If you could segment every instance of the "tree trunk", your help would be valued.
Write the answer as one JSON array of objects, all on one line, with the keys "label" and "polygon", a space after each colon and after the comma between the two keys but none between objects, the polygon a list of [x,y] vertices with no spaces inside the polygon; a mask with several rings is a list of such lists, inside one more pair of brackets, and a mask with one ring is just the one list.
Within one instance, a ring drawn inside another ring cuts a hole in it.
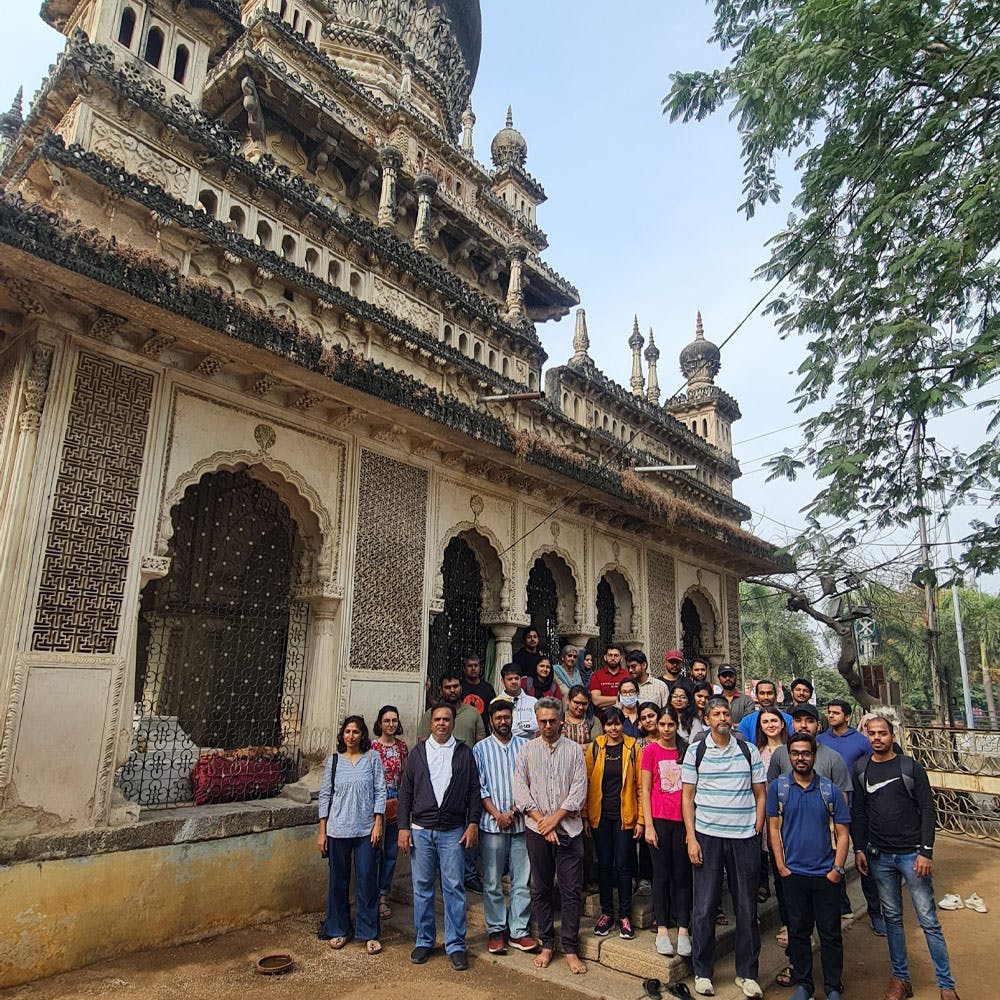
[{"label": "tree trunk", "polygon": [[880,701],[865,688],[860,672],[856,669],[857,651],[853,628],[846,625],[830,625],[838,636],[840,641],[840,652],[837,664],[838,671],[847,683],[854,698],[863,709],[867,710],[879,705]]},{"label": "tree trunk", "polygon": [[996,729],[998,724],[997,713],[992,682],[988,662],[985,638],[980,638],[980,647],[982,678],[987,707],[991,728]]}]

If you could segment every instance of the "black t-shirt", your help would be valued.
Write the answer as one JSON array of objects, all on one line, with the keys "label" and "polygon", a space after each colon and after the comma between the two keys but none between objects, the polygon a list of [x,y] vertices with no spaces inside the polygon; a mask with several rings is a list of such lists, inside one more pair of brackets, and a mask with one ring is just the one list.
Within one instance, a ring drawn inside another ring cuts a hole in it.
[{"label": "black t-shirt", "polygon": [[933,797],[926,774],[919,764],[914,763],[914,797],[909,794],[902,776],[901,759],[898,755],[887,761],[879,762],[872,759],[860,763],[854,777],[852,833],[856,849],[865,849],[868,843],[886,853],[901,854],[921,853],[930,858],[933,847],[935,814]]},{"label": "black t-shirt", "polygon": [[494,688],[488,683],[481,680],[475,684],[471,684],[463,678],[462,683],[462,701],[472,706],[482,716],[488,732],[488,707],[490,703],[496,696]]},{"label": "black t-shirt", "polygon": [[513,657],[512,662],[517,666],[519,671],[523,677],[535,678],[535,668],[538,662],[542,657],[541,653],[537,651],[533,652],[529,651],[526,647],[522,647]]},{"label": "black t-shirt", "polygon": [[623,744],[605,747],[605,761],[602,782],[602,793],[601,818],[620,821],[621,817],[622,771],[622,764]]}]

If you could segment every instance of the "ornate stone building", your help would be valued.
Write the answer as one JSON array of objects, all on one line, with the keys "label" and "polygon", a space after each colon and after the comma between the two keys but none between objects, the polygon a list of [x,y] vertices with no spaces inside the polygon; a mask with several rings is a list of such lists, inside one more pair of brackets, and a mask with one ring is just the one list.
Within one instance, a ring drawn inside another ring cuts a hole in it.
[{"label": "ornate stone building", "polygon": [[[737,580],[771,566],[771,549],[740,527],[750,512],[732,497],[734,400],[714,385],[720,355],[701,330],[680,355],[687,393],[659,403],[658,347],[633,327],[630,389],[606,379],[590,357],[585,315],[577,309],[573,357],[548,371],[538,327],[578,306],[577,290],[542,260],[548,242],[536,219],[546,192],[526,169],[527,145],[510,116],[491,144],[492,168],[476,161],[470,98],[481,52],[478,0],[45,0],[41,15],[68,36],[66,48],[24,113],[19,100],[0,120],[0,482],[3,516],[0,526],[0,830],[9,890],[30,900],[25,863],[40,861],[53,899],[75,891],[60,858],[91,858],[90,878],[112,878],[95,856],[127,848],[142,851],[167,888],[182,861],[173,847],[198,838],[168,825],[166,806],[192,806],[191,770],[202,761],[234,761],[252,775],[241,789],[206,778],[207,801],[287,790],[291,798],[202,831],[217,866],[239,850],[226,836],[286,838],[294,860],[310,849],[308,796],[342,714],[395,703],[410,724],[424,704],[425,682],[469,647],[502,664],[529,623],[555,642],[615,640],[647,648],[657,664],[668,647],[739,662]],[[0,968],[1,984],[80,961],[33,926],[28,959]],[[143,936],[102,923],[102,936],[138,947],[227,923],[217,906]],[[233,920],[302,906],[274,890],[271,904]],[[277,861],[261,883],[273,888],[287,872]],[[694,467],[644,475],[636,465]]]}]

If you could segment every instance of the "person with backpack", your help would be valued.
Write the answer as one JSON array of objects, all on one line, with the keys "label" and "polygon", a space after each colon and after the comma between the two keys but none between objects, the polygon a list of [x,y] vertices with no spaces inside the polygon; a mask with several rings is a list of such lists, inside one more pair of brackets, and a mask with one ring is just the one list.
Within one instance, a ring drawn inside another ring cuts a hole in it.
[{"label": "person with backpack", "polygon": [[932,879],[936,804],[924,767],[895,748],[893,722],[879,716],[868,721],[867,732],[872,749],[871,756],[858,759],[853,778],[852,838],[856,849],[856,866],[862,874],[872,873],[876,881],[886,930],[892,974],[883,996],[885,1000],[902,1000],[913,995],[903,923],[902,884],[906,884],[932,960],[941,1000],[958,1000],[946,944],[937,915]]},{"label": "person with backpack", "polygon": [[696,992],[707,997],[715,994],[712,978],[715,962],[716,918],[721,892],[721,872],[725,868],[736,914],[735,960],[736,984],[747,998],[764,996],[758,981],[760,938],[757,917],[761,833],[765,820],[765,771],[757,748],[734,735],[732,715],[726,698],[710,699],[705,717],[710,730],[704,739],[693,742],[685,754],[682,770],[682,807],[688,855],[693,866],[692,957]]},{"label": "person with backpack", "polygon": [[329,882],[327,914],[320,933],[334,951],[342,949],[352,935],[349,891],[353,857],[355,912],[354,935],[371,955],[380,954],[378,896],[378,846],[382,837],[387,798],[385,774],[380,755],[373,750],[365,720],[360,715],[349,715],[344,719],[337,737],[337,752],[327,758],[319,793],[317,847],[329,864]]},{"label": "person with backpack", "polygon": [[641,757],[634,738],[623,734],[624,718],[619,708],[609,708],[604,711],[603,735],[598,736],[584,751],[588,780],[585,833],[589,832],[593,838],[598,867],[601,914],[594,927],[594,934],[607,937],[614,925],[614,887],[618,888],[618,932],[622,939],[635,939],[631,918],[632,874],[634,850],[633,842],[643,836],[644,828],[639,776]]},{"label": "person with backpack", "polygon": [[812,1000],[814,988],[811,935],[815,927],[820,939],[825,994],[828,1000],[842,1000],[843,951],[840,918],[840,895],[848,850],[850,816],[844,795],[833,782],[815,772],[816,741],[811,734],[799,732],[791,736],[786,747],[793,771],[779,775],[768,787],[766,801],[770,845],[781,886],[788,918],[788,950],[795,989],[790,1000]]}]

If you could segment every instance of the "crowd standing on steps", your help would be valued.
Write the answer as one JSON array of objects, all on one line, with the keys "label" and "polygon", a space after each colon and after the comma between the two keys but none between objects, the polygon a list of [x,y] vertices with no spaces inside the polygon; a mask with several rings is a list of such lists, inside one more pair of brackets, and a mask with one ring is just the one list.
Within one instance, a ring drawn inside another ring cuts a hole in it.
[{"label": "crowd standing on steps", "polygon": [[706,661],[694,659],[685,675],[680,650],[667,651],[661,678],[650,675],[646,654],[609,644],[597,671],[576,646],[564,646],[554,663],[530,628],[512,662],[498,671],[499,694],[483,677],[479,656],[465,655],[460,672],[444,671],[436,699],[419,721],[416,745],[408,748],[396,706],[379,709],[371,738],[362,715],[345,717],[320,785],[317,845],[329,866],[328,907],[318,935],[337,951],[355,938],[371,956],[381,953],[380,922],[392,918],[389,901],[397,855],[409,856],[413,898],[414,964],[426,963],[438,948],[434,897],[440,884],[444,915],[444,950],[456,973],[468,969],[467,912],[481,894],[490,955],[530,952],[537,967],[546,968],[559,950],[573,975],[587,973],[579,942],[585,896],[596,890],[600,906],[593,934],[636,939],[632,900],[651,894],[655,953],[690,960],[697,996],[714,996],[715,948],[724,876],[735,916],[736,985],[746,998],[761,997],[758,905],[768,901],[772,876],[787,961],[774,983],[790,989],[789,1000],[814,1000],[816,981],[811,938],[818,934],[822,985],[827,1000],[874,997],[870,983],[852,982],[841,936],[847,858],[852,844],[873,934],[886,938],[890,976],[882,1000],[906,1000],[913,995],[903,926],[904,885],[926,942],[942,1000],[958,1000],[932,886],[935,810],[933,793],[923,768],[899,749],[891,720],[871,713],[851,728],[852,704],[840,699],[830,701],[821,720],[810,681],[796,677],[787,709],[777,706],[778,685],[766,678],[755,682],[753,699],[738,687],[736,669],[721,663],[713,684]]}]

